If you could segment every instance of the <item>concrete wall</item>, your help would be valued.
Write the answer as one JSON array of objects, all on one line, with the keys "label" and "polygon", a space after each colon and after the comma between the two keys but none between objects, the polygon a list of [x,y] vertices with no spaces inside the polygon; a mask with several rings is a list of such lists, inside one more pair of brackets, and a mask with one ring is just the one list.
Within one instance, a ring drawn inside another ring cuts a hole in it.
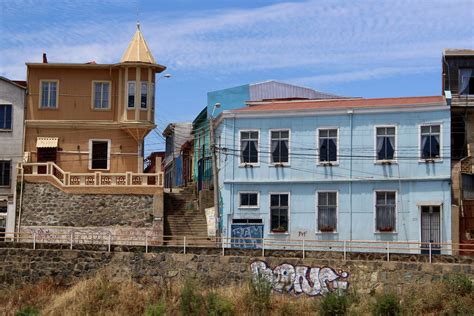
[{"label": "concrete wall", "polygon": [[22,161],[23,149],[23,129],[25,98],[25,90],[11,83],[4,80],[0,80],[0,104],[12,104],[12,131],[0,131],[0,160],[9,160],[11,163],[11,185],[7,187],[0,187],[0,199],[7,199],[8,201],[6,219],[6,231],[14,231],[15,215],[15,209],[16,209],[14,196],[16,188],[17,179],[16,165]]},{"label": "concrete wall", "polygon": [[[248,256],[231,256],[183,254],[167,253],[108,252],[90,251],[11,249],[3,248],[0,251],[0,284],[17,284],[37,281],[45,277],[72,279],[90,276],[98,271],[102,271],[111,278],[122,280],[131,278],[137,281],[144,279],[159,282],[165,279],[178,281],[190,276],[195,276],[210,285],[223,286],[246,282],[252,277],[251,265],[261,261],[265,266],[279,274],[296,267],[311,268],[318,272],[319,278],[329,278],[327,284],[332,283],[331,288],[335,286],[331,281],[337,281],[336,285],[356,288],[359,293],[368,293],[374,290],[388,289],[401,292],[411,283],[429,284],[451,274],[463,274],[474,280],[474,269],[472,264],[446,263],[435,264],[411,262],[351,261],[308,259],[274,258],[260,258]],[[301,288],[306,295],[324,295],[324,291],[309,293],[311,287],[325,287],[327,282],[318,282],[310,286],[302,281]],[[292,273],[280,279],[291,281]],[[274,290],[280,285],[272,278]],[[292,287],[286,292],[293,293],[297,287]]]}]

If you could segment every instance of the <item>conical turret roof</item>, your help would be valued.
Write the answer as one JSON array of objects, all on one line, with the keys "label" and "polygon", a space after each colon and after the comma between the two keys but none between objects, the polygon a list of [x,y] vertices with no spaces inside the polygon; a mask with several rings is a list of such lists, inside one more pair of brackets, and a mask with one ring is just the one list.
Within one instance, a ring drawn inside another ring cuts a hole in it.
[{"label": "conical turret roof", "polygon": [[132,62],[141,62],[146,63],[157,64],[141,32],[139,23],[137,23],[137,29],[132,39],[122,57],[120,61],[121,63]]}]

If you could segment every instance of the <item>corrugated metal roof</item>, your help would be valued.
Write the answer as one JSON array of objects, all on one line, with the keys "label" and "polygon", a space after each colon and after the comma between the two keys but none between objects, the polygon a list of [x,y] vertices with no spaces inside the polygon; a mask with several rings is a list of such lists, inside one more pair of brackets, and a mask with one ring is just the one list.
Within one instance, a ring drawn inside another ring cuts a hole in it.
[{"label": "corrugated metal roof", "polygon": [[310,88],[295,85],[272,80],[263,82],[260,83],[250,84],[250,101],[258,101],[276,99],[309,99],[313,100],[318,99],[339,99],[345,97],[338,96],[330,93],[320,92]]},{"label": "corrugated metal roof", "polygon": [[285,111],[289,110],[293,111],[298,110],[349,108],[369,108],[386,107],[402,105],[423,105],[437,103],[441,105],[445,104],[445,100],[443,96],[423,96],[421,97],[411,97],[389,98],[357,99],[312,100],[277,101],[269,102],[255,102],[249,105],[256,105],[235,110],[235,112],[252,112],[275,111]]}]

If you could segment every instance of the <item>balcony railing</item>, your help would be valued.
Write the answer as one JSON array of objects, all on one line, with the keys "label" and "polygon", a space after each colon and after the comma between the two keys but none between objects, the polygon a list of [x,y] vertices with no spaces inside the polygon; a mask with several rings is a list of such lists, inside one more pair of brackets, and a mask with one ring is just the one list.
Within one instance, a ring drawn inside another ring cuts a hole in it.
[{"label": "balcony railing", "polygon": [[474,157],[469,156],[464,158],[460,161],[461,163],[461,173],[467,173],[469,174],[474,173]]},{"label": "balcony railing", "polygon": [[163,173],[134,173],[130,172],[120,173],[105,173],[101,172],[87,173],[73,173],[62,170],[59,166],[52,162],[45,162],[43,163],[24,163],[19,165],[24,175],[33,176],[43,176],[47,175],[52,177],[62,185],[66,187],[85,187],[89,186],[102,187],[111,187],[130,186],[141,187],[146,186],[163,187]]}]

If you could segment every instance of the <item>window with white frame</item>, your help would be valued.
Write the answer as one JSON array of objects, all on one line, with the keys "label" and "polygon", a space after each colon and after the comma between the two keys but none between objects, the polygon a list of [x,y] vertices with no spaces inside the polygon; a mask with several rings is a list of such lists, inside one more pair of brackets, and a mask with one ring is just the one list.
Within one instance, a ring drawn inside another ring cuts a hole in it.
[{"label": "window with white frame", "polygon": [[278,163],[284,164],[289,162],[289,144],[290,130],[279,130],[277,131],[271,131],[271,162],[275,164],[280,164]]},{"label": "window with white frame", "polygon": [[318,214],[318,231],[323,232],[335,232],[337,229],[337,192],[317,192],[317,199],[318,203],[317,208]]},{"label": "window with white frame", "polygon": [[242,208],[257,208],[258,206],[258,192],[239,192],[239,206]]},{"label": "window with white frame", "polygon": [[57,106],[58,85],[58,81],[52,81],[42,80],[41,83],[41,89],[40,94],[41,94],[40,98],[41,100],[40,102],[41,108],[56,108]]},{"label": "window with white frame", "polygon": [[288,232],[289,212],[289,194],[285,193],[280,193],[276,194],[270,194],[270,211],[271,223],[270,228],[272,232],[277,233],[284,233]]},{"label": "window with white frame", "polygon": [[338,129],[321,129],[318,131],[319,139],[319,162],[337,162],[337,147]]},{"label": "window with white frame", "polygon": [[129,81],[128,84],[128,99],[127,103],[128,108],[134,108],[135,106],[136,85],[135,81]]},{"label": "window with white frame", "polygon": [[108,82],[94,82],[93,85],[93,93],[94,99],[93,103],[94,109],[109,109],[110,107],[110,83]]},{"label": "window with white frame", "polygon": [[105,170],[109,169],[109,161],[110,157],[109,146],[109,140],[91,140],[90,143],[91,149],[90,147],[91,153],[91,169]]},{"label": "window with white frame", "polygon": [[377,160],[393,160],[395,155],[396,129],[395,127],[376,127],[376,148]]},{"label": "window with white frame", "polygon": [[241,158],[241,163],[258,163],[258,147],[259,131],[241,131],[240,134]]},{"label": "window with white frame", "polygon": [[10,186],[11,176],[11,161],[9,160],[3,160],[1,161],[0,162],[0,186]]},{"label": "window with white frame", "polygon": [[394,232],[396,229],[396,191],[375,191],[376,197],[375,213],[376,221],[376,232]]},{"label": "window with white frame", "polygon": [[459,94],[464,95],[474,95],[474,69],[472,68],[461,68],[463,69],[459,69]]},{"label": "window with white frame", "polygon": [[440,149],[441,126],[438,124],[434,124],[430,125],[424,125],[420,127],[421,131],[421,138],[420,142],[421,146],[421,159],[438,159],[441,157],[440,154],[441,147]]},{"label": "window with white frame", "polygon": [[148,105],[147,105],[148,87],[148,83],[146,82],[141,82],[141,100],[140,105],[142,109],[146,109]]},{"label": "window with white frame", "polygon": [[0,130],[11,130],[12,128],[12,105],[10,104],[0,104]]}]

